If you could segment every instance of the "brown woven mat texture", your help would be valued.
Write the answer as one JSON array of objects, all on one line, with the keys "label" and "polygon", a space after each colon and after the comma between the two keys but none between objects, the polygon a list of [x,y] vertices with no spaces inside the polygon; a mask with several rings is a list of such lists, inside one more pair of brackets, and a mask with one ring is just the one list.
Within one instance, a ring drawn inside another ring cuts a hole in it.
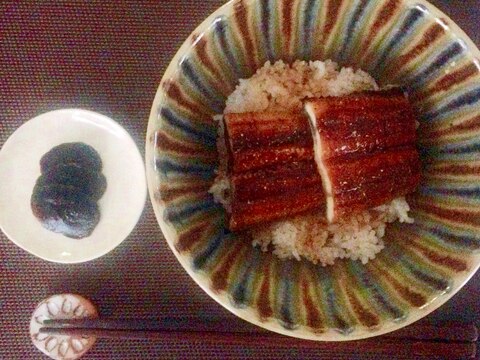
[{"label": "brown woven mat texture", "polygon": [[[219,0],[166,0],[134,1],[110,0],[76,1],[2,0],[0,4],[0,146],[25,121],[44,112],[61,108],[76,107],[97,111],[115,119],[131,133],[142,153],[150,107],[164,70],[182,42],[204,18],[225,1]],[[21,250],[0,233],[0,359],[46,359],[30,342],[28,332],[30,316],[37,303],[53,294],[68,292],[81,294],[91,299],[106,317],[148,319],[171,317],[182,319],[218,321],[234,331],[253,332],[255,327],[235,317],[210,298],[191,280],[170,251],[159,228],[148,200],[144,213],[135,230],[123,244],[99,260],[77,265],[64,265],[45,262]],[[167,342],[102,340],[86,355],[86,359],[274,359],[282,358],[327,359],[380,358],[360,351],[349,353],[329,353],[322,349],[304,349],[293,342],[291,347],[256,346],[253,334],[252,341],[242,346],[180,340]],[[480,321],[480,275],[478,274],[450,302],[422,321],[429,324],[442,324],[453,320],[467,323]],[[480,32],[477,27],[480,16],[480,0],[431,1],[447,13],[480,45]],[[409,359],[409,354],[398,353],[396,358]]]}]

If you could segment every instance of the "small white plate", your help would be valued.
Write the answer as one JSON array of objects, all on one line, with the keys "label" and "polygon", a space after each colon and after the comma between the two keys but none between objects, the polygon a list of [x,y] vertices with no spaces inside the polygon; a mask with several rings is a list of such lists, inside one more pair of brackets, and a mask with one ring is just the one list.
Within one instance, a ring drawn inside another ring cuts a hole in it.
[{"label": "small white plate", "polygon": [[[131,232],[141,216],[145,203],[147,194],[143,160],[132,138],[121,126],[106,116],[89,111],[77,109],[66,109],[46,113],[32,119],[21,126],[6,142],[0,152],[0,227],[7,237],[23,249],[45,260],[61,263],[76,263],[88,261],[104,255],[120,244]],[[30,200],[36,180],[40,175],[40,158],[55,146],[69,142],[83,142],[93,147],[99,154],[103,163],[103,173],[107,180],[107,190],[98,203],[101,215],[100,221],[90,237],[77,240],[46,230],[32,213]]]}]

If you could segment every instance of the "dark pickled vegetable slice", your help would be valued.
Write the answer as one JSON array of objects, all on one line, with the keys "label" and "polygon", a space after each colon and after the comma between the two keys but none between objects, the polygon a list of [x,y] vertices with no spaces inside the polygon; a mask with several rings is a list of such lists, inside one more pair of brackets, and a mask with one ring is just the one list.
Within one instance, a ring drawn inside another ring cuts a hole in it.
[{"label": "dark pickled vegetable slice", "polygon": [[92,147],[84,143],[75,142],[73,143],[64,143],[53,148],[43,156],[40,162],[41,170],[42,173],[48,172],[52,168],[60,164],[77,164],[78,166],[98,172],[102,170],[102,161],[96,150]]},{"label": "dark pickled vegetable slice", "polygon": [[42,174],[37,181],[31,199],[31,206],[33,213],[41,222],[46,229],[73,238],[79,239],[91,235],[100,219],[100,213],[97,201],[102,197],[106,190],[106,177],[101,173],[102,167],[102,161],[95,149],[85,143],[66,143],[55,147],[41,158],[40,165]]},{"label": "dark pickled vegetable slice", "polygon": [[101,199],[106,189],[106,180],[104,175],[99,172],[93,171],[87,168],[78,167],[78,164],[71,163],[69,164],[60,164],[52,168],[42,176],[44,183],[67,185],[75,187],[82,193],[95,200]]},{"label": "dark pickled vegetable slice", "polygon": [[98,223],[100,218],[100,214],[97,203],[79,192],[76,188],[72,186],[55,184],[56,185],[43,185],[41,181],[37,181],[31,201],[32,210],[35,216],[39,219],[45,228],[56,233],[60,233],[68,237],[77,239],[86,237],[90,235]]}]

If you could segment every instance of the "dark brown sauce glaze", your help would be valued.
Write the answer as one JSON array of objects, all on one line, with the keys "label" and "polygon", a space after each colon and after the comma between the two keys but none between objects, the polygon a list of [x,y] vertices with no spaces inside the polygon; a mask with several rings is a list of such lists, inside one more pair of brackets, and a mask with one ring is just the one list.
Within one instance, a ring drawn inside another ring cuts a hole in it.
[{"label": "dark brown sauce glaze", "polygon": [[42,174],[36,182],[31,199],[31,206],[33,214],[38,218],[46,229],[72,238],[79,239],[90,236],[100,220],[100,213],[97,202],[104,194],[107,184],[105,177],[101,172],[102,168],[102,161],[97,151],[90,146],[83,143],[66,143],[55,147],[42,157],[40,164]]}]

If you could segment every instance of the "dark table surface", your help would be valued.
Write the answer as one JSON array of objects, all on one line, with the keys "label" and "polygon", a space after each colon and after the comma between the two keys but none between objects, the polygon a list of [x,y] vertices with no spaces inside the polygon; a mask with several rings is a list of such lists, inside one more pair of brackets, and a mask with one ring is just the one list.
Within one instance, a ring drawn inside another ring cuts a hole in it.
[{"label": "dark table surface", "polygon": [[[78,107],[100,112],[115,119],[131,133],[143,154],[146,128],[151,104],[164,70],[178,47],[201,20],[222,4],[223,0],[81,1],[4,1],[0,1],[0,146],[25,121],[41,113],[59,108]],[[30,342],[28,332],[30,315],[38,302],[52,294],[68,292],[79,293],[91,299],[105,316],[147,319],[169,316],[200,321],[207,319],[220,321],[236,331],[253,331],[254,327],[232,315],[206,295],[188,276],[170,251],[157,224],[149,201],[142,218],[133,233],[118,248],[98,260],[78,265],[62,265],[45,262],[21,250],[0,233],[0,359],[43,359]],[[321,349],[303,349],[293,344],[291,348],[256,346],[254,341],[243,346],[185,341],[134,341],[102,340],[85,358],[94,359],[171,359],[192,358],[217,359],[234,358],[241,359],[312,358],[358,358],[360,355],[328,354]],[[464,288],[445,305],[421,321],[426,324],[440,325],[452,321],[480,324],[480,273],[477,273]],[[476,44],[480,46],[480,0],[431,0],[434,4],[451,16],[471,37]]]}]

